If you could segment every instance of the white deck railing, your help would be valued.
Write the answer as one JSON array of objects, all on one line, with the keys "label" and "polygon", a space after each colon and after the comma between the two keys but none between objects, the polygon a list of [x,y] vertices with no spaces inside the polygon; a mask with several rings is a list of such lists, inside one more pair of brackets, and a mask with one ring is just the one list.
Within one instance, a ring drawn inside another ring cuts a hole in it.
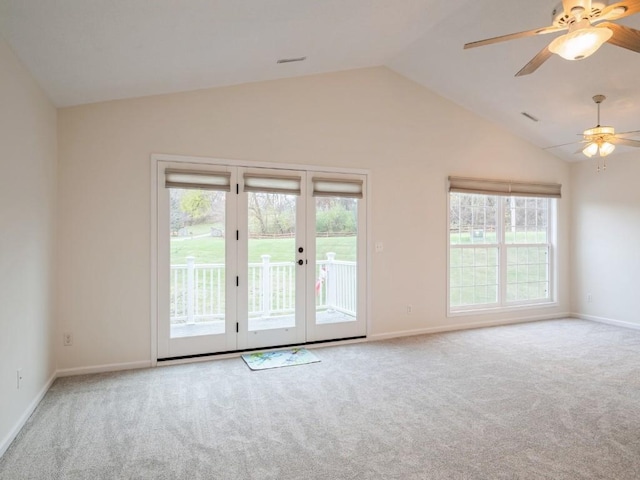
[{"label": "white deck railing", "polygon": [[[195,257],[187,257],[187,264],[170,265],[170,313],[171,323],[194,323],[198,321],[208,321],[224,318],[225,304],[225,264],[197,264]],[[249,318],[262,318],[292,314],[295,310],[295,280],[296,264],[292,262],[270,262],[270,255],[262,255],[262,263],[252,263],[248,265]],[[340,261],[335,259],[335,253],[327,253],[327,260],[316,261],[315,291],[317,311],[339,312],[355,316],[357,300],[356,262]]]}]

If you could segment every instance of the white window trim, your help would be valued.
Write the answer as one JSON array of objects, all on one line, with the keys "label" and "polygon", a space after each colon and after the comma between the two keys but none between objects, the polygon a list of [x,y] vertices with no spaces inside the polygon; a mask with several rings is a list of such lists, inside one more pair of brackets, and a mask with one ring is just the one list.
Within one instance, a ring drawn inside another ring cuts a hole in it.
[{"label": "white window trim", "polygon": [[[559,305],[557,287],[558,269],[557,254],[557,206],[558,199],[550,198],[548,214],[548,234],[549,242],[545,244],[536,244],[534,246],[549,245],[549,299],[535,300],[525,300],[521,302],[511,302],[507,304],[501,303],[506,296],[506,284],[503,280],[499,284],[499,298],[497,303],[455,308],[451,309],[450,298],[450,278],[451,256],[450,223],[451,192],[447,191],[446,239],[447,251],[446,292],[446,317],[459,317],[473,315],[494,314],[498,313],[557,307]],[[468,247],[498,247],[499,275],[500,280],[506,277],[502,270],[506,268],[506,250],[504,240],[504,222],[500,222],[496,225],[496,229],[502,241],[497,244],[473,244]],[[526,246],[531,244],[512,244],[516,246]]]}]

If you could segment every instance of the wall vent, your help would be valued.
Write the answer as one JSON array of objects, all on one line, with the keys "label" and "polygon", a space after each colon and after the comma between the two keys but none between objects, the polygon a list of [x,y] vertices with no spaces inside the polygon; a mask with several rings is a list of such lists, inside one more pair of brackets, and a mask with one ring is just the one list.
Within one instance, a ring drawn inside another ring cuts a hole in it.
[{"label": "wall vent", "polygon": [[305,55],[304,57],[288,58],[281,59],[277,60],[277,64],[291,63],[296,62],[300,62],[306,60],[307,57]]}]

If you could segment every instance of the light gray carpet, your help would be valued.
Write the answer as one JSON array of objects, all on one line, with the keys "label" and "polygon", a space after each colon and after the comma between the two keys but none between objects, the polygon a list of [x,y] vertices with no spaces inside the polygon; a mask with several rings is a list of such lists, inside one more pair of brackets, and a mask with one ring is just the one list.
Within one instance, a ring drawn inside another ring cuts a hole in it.
[{"label": "light gray carpet", "polygon": [[240,358],[153,369],[58,379],[0,463],[0,478],[5,479],[435,479],[640,479],[640,332],[578,320],[560,320],[315,349],[322,362],[301,366],[251,372]]}]

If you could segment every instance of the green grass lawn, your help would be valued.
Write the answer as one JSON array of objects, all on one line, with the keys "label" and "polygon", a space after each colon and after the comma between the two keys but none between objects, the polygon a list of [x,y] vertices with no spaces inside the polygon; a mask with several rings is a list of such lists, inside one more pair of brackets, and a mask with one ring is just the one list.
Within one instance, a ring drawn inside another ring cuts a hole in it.
[{"label": "green grass lawn", "polygon": [[[191,256],[195,257],[196,263],[224,263],[224,257],[225,239],[207,236],[199,238],[176,237],[171,239],[171,264],[186,264],[186,257]],[[295,261],[297,245],[296,247],[293,237],[283,239],[249,239],[249,263],[262,263],[261,256],[267,254],[271,255],[271,262]],[[317,239],[317,260],[325,260],[327,252],[336,252],[336,260],[356,261],[356,236],[349,237],[325,237]]]}]

